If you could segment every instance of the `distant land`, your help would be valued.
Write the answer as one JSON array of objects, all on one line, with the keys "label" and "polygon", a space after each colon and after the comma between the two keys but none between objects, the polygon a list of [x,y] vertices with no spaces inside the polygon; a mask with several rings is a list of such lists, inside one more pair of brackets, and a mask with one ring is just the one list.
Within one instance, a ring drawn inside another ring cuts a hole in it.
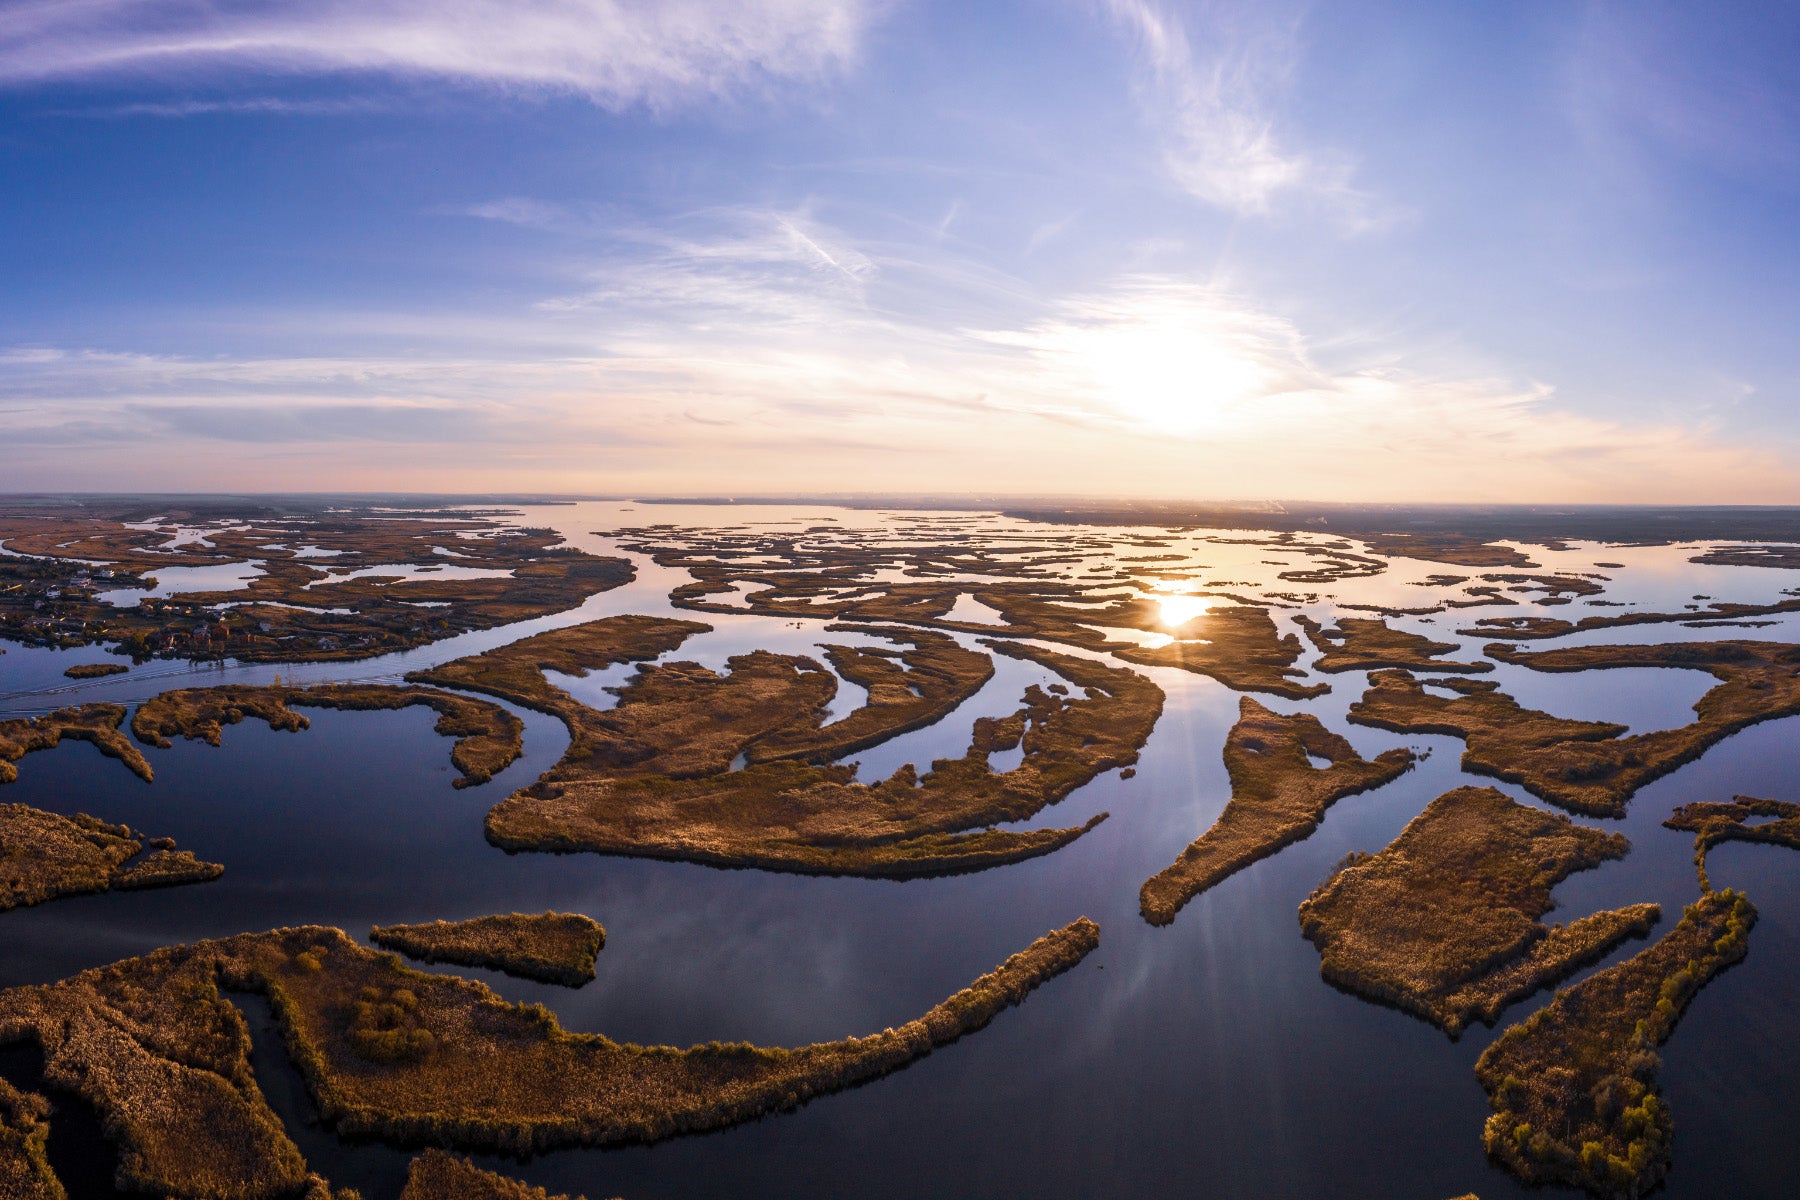
[{"label": "distant land", "polygon": [[509,493],[37,493],[0,493],[0,508],[64,506],[117,508],[141,504],[147,517],[176,508],[196,518],[224,514],[242,517],[317,510],[322,506],[410,511],[569,504],[594,500],[666,505],[828,505],[857,509],[919,509],[994,512],[1021,519],[1056,524],[1191,526],[1207,528],[1329,532],[1352,535],[1403,532],[1533,542],[1551,539],[1662,543],[1701,540],[1800,542],[1800,506],[1718,505],[1709,506],[1505,504],[1346,503],[1284,500],[1164,500],[1066,495],[889,493],[651,496]]}]

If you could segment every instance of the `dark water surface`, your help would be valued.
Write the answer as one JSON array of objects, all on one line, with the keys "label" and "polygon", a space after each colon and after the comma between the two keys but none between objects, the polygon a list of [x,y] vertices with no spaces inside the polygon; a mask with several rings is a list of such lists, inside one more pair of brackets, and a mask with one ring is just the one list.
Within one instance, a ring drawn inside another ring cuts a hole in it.
[{"label": "dark water surface", "polygon": [[[504,855],[482,839],[485,810],[554,762],[567,742],[558,722],[526,712],[526,758],[486,786],[457,791],[434,713],[308,711],[310,731],[278,734],[255,722],[228,728],[221,749],[191,742],[149,753],[158,779],[148,786],[83,743],[29,756],[0,800],[124,821],[228,866],[214,885],[70,899],[1,915],[0,986],[44,982],[169,943],[301,923],[338,925],[361,938],[372,924],[551,909],[587,912],[609,929],[596,982],[575,991],[462,968],[510,999],[548,1004],[569,1027],[642,1043],[737,1040],[790,1045],[880,1030],[909,1020],[1047,931],[1085,914],[1102,925],[1101,949],[981,1031],[883,1079],[735,1129],[643,1147],[552,1153],[527,1162],[480,1160],[553,1190],[645,1200],[683,1197],[1420,1197],[1539,1195],[1485,1161],[1479,1137],[1488,1109],[1471,1065],[1498,1031],[1477,1027],[1455,1043],[1431,1025],[1325,985],[1294,910],[1348,850],[1379,850],[1436,795],[1463,782],[1455,738],[1398,736],[1343,721],[1363,677],[1333,676],[1334,693],[1306,706],[1366,754],[1404,743],[1432,752],[1419,768],[1383,789],[1339,802],[1317,834],[1208,891],[1166,928],[1150,928],[1137,913],[1137,888],[1212,822],[1229,794],[1219,751],[1240,697],[1205,677],[1157,670],[1169,705],[1132,781],[1106,775],[1031,823],[1073,825],[1104,809],[1112,818],[1061,852],[976,875],[901,883],[805,877],[596,856]],[[1702,991],[1665,1050],[1664,1086],[1678,1131],[1666,1197],[1786,1197],[1800,1192],[1800,1147],[1783,1132],[1800,1100],[1800,857],[1783,848],[1729,844],[1711,854],[1713,884],[1744,889],[1762,912],[1747,959]],[[1645,899],[1663,903],[1665,930],[1697,892],[1689,836],[1659,827],[1674,804],[1741,793],[1800,800],[1792,719],[1756,726],[1639,793],[1624,821],[1589,821],[1628,834],[1633,853],[1562,884],[1558,920]],[[669,612],[660,597],[685,575],[645,565],[639,584],[595,599],[580,612],[360,665],[198,671],[160,662],[77,689],[63,689],[62,666],[105,656],[7,648],[0,677],[14,712],[100,698],[140,699],[163,687],[284,676],[375,678],[607,612]],[[237,996],[253,1026],[261,1086],[316,1170],[377,1200],[397,1197],[409,1152],[376,1144],[346,1144],[318,1125],[259,999]],[[1531,675],[1532,704],[1651,729],[1673,725],[1712,680],[1689,671]],[[1002,658],[994,681],[945,723],[862,755],[865,778],[964,749],[973,717],[1008,712],[1041,669]],[[793,652],[848,638],[770,618],[702,617],[718,628],[675,654],[712,664],[756,646]],[[690,520],[665,511],[631,517],[547,511],[574,534],[622,520]],[[29,1076],[33,1064],[5,1050],[0,1073]],[[1542,994],[1506,1012],[1507,1023],[1543,1004]]]}]

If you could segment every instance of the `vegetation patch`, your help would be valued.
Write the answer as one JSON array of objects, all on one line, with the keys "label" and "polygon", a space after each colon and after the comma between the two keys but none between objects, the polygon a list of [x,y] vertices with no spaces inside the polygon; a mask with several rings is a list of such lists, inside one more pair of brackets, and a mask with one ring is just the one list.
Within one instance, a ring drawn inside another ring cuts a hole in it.
[{"label": "vegetation patch", "polygon": [[69,667],[63,672],[66,677],[79,680],[97,678],[126,673],[130,668],[124,663],[86,663]]},{"label": "vegetation patch", "polygon": [[1574,647],[1527,654],[1508,646],[1488,646],[1490,656],[1543,671],[1573,671],[1622,667],[1683,668],[1708,671],[1721,681],[1695,705],[1697,720],[1683,727],[1630,736],[1626,725],[1573,720],[1523,708],[1489,681],[1443,680],[1435,684],[1461,693],[1453,698],[1428,693],[1419,681],[1402,671],[1383,671],[1370,676],[1371,689],[1350,707],[1350,721],[1398,731],[1448,734],[1466,740],[1462,768],[1521,784],[1536,796],[1575,812],[1619,817],[1637,789],[1699,756],[1723,738],[1757,722],[1800,712],[1800,647],[1779,643],[1733,641],[1639,646]]},{"label": "vegetation patch", "polygon": [[1711,891],[1705,865],[1707,850],[1721,841],[1734,840],[1781,845],[1800,850],[1800,804],[1737,795],[1730,803],[1696,802],[1679,807],[1663,824],[1668,828],[1692,832],[1696,835],[1695,861],[1702,889]]},{"label": "vegetation patch", "polygon": [[[871,542],[865,530],[840,541],[822,537],[819,529],[802,534],[686,531],[660,526],[617,533],[635,539],[629,547],[650,554],[659,564],[687,569],[695,580],[672,591],[672,604],[700,611],[904,623],[993,637],[1024,637],[1079,646],[1142,665],[1174,667],[1208,675],[1236,689],[1304,698],[1326,693],[1329,685],[1306,682],[1295,664],[1303,649],[1297,636],[1280,633],[1265,606],[1216,589],[1191,593],[1232,600],[1173,630],[1163,623],[1163,598],[1121,586],[1134,578],[1129,572],[1091,573],[1080,583],[1060,574],[1100,549],[1119,547],[1087,536],[1061,545],[1048,534],[1024,538],[994,531],[977,536],[965,531],[936,544],[920,540],[918,529],[907,529],[896,543]],[[1337,579],[1379,571],[1381,562],[1351,553],[1347,543],[1312,544],[1284,535],[1267,543],[1324,560],[1316,571],[1285,573],[1283,579]],[[994,624],[962,619],[952,614],[964,595],[1000,616]],[[1167,540],[1120,538],[1123,545],[1168,546]],[[1171,640],[1161,645],[1146,644],[1138,634],[1167,635]],[[1123,562],[1159,561],[1180,555],[1122,557]],[[890,574],[897,560],[906,564],[898,581]]]},{"label": "vegetation patch", "polygon": [[162,1195],[259,1200],[294,1195],[310,1183],[301,1159],[250,1075],[247,1025],[218,986],[266,992],[280,1021],[287,1046],[327,1120],[343,1134],[520,1154],[561,1146],[650,1141],[737,1123],[878,1077],[976,1030],[1049,979],[1073,967],[1098,945],[1098,926],[1083,918],[1047,935],[915,1020],[869,1036],[788,1049],[716,1042],[684,1049],[621,1044],[599,1035],[568,1033],[543,1007],[509,1005],[476,981],[412,971],[391,955],[364,949],[335,928],[296,928],[167,948],[57,983],[0,991],[0,1044],[30,1039],[44,1047],[46,1082],[78,1093],[98,1110],[120,1154],[120,1186]]},{"label": "vegetation patch", "polygon": [[581,678],[593,670],[626,663],[652,661],[680,646],[690,636],[713,629],[704,623],[635,615],[623,615],[554,630],[412,674],[408,680],[486,693],[555,716],[564,717],[564,709],[578,704],[565,692],[548,683],[542,672],[549,670]]},{"label": "vegetation patch", "polygon": [[1748,544],[1710,547],[1701,554],[1690,557],[1688,561],[1699,564],[1763,567],[1782,569],[1800,569],[1800,546],[1789,544]]},{"label": "vegetation patch", "polygon": [[1471,567],[1505,567],[1532,568],[1537,565],[1520,551],[1512,547],[1484,540],[1480,537],[1451,532],[1416,533],[1404,532],[1370,532],[1361,535],[1368,549],[1375,554]]},{"label": "vegetation patch", "polygon": [[460,921],[374,927],[370,937],[376,944],[422,961],[493,968],[518,976],[577,987],[595,978],[595,961],[606,940],[602,925],[581,914],[547,912],[535,915],[515,914],[486,916]]},{"label": "vegetation patch", "polygon": [[1756,912],[1747,899],[1730,890],[1703,894],[1669,933],[1633,957],[1574,985],[1525,1021],[1507,1030],[1480,1058],[1475,1071],[1494,1108],[1483,1134],[1488,1153],[1527,1181],[1571,1183],[1603,1197],[1640,1197],[1662,1180],[1669,1163],[1673,1118],[1656,1089],[1657,1048],[1670,1034],[1683,1010],[1708,979],[1744,956]]},{"label": "vegetation patch", "polygon": [[66,1193],[51,1168],[46,1156],[51,1106],[45,1098],[34,1093],[21,1092],[0,1078],[0,1195],[12,1200],[67,1200]]},{"label": "vegetation patch", "polygon": [[[1312,834],[1334,801],[1387,783],[1411,768],[1415,756],[1407,749],[1388,749],[1371,762],[1361,758],[1344,738],[1329,731],[1311,714],[1281,715],[1246,696],[1240,700],[1240,718],[1227,737],[1223,755],[1232,786],[1232,798],[1211,829],[1185,849],[1175,863],[1142,885],[1139,904],[1147,922],[1167,925],[1187,901],[1248,865]],[[1314,767],[1311,756],[1327,760],[1328,766]]]},{"label": "vegetation patch", "polygon": [[1387,668],[1402,668],[1426,671],[1475,673],[1491,671],[1493,665],[1483,662],[1461,662],[1443,659],[1439,656],[1458,650],[1456,643],[1439,642],[1424,636],[1392,628],[1380,619],[1340,618],[1329,628],[1305,616],[1296,616],[1294,621],[1301,626],[1322,653],[1314,667],[1325,672],[1365,671]]},{"label": "vegetation patch", "polygon": [[1617,815],[1637,788],[1696,758],[1726,737],[1759,722],[1800,713],[1800,646],[1780,642],[1720,641],[1635,645],[1570,647],[1529,653],[1507,645],[1488,646],[1487,654],[1499,660],[1551,673],[1622,668],[1688,669],[1708,672],[1720,681],[1695,704],[1696,721],[1680,728],[1573,744],[1541,766],[1545,790],[1540,792],[1526,779],[1519,780],[1544,798],[1577,810]]},{"label": "vegetation patch", "polygon": [[1646,903],[1598,913],[1564,926],[1547,926],[1538,919],[1552,908],[1551,889],[1571,873],[1623,856],[1630,846],[1624,837],[1573,824],[1569,819],[1517,803],[1495,789],[1463,787],[1439,796],[1382,852],[1349,860],[1299,907],[1302,931],[1320,949],[1322,974],[1336,984],[1419,1015],[1457,1036],[1472,1018],[1491,1023],[1507,1005],[1597,959],[1629,936],[1646,934],[1661,914],[1658,906]]},{"label": "vegetation patch", "polygon": [[57,747],[64,738],[84,740],[94,744],[105,756],[117,759],[147,782],[153,779],[153,771],[143,756],[119,730],[127,711],[121,704],[91,703],[76,707],[64,708],[40,717],[0,720],[0,784],[15,782],[17,775],[16,762],[28,753]]},{"label": "vegetation patch", "polygon": [[[572,1200],[567,1196],[552,1196],[545,1190],[499,1174],[483,1170],[467,1159],[434,1148],[426,1150],[412,1160],[400,1200]],[[586,1200],[578,1195],[573,1200]]]},{"label": "vegetation patch", "polygon": [[0,1044],[31,1039],[43,1047],[45,1083],[77,1094],[97,1110],[119,1157],[117,1183],[121,1189],[166,1196],[242,1200],[275,1200],[299,1194],[311,1184],[303,1159],[264,1100],[250,1071],[248,1030],[239,1012],[218,994],[212,957],[202,945],[176,947],[82,974],[57,984],[0,991]]},{"label": "vegetation patch", "polygon": [[1190,632],[1199,636],[1178,639],[1162,647],[1129,646],[1123,648],[1107,647],[1116,657],[1142,665],[1175,667],[1210,676],[1235,689],[1266,692],[1294,699],[1312,698],[1329,692],[1329,685],[1298,682],[1303,673],[1295,665],[1302,650],[1297,636],[1280,633],[1265,608],[1241,605],[1209,610]]},{"label": "vegetation patch", "polygon": [[891,650],[867,646],[825,645],[826,657],[839,676],[868,690],[868,702],[841,719],[822,726],[787,728],[758,740],[745,750],[749,763],[795,758],[810,762],[829,761],[878,744],[904,732],[932,725],[973,695],[994,675],[991,657],[966,648],[944,634],[872,626],[831,625],[827,631],[860,633],[885,638],[900,644],[901,649]]},{"label": "vegetation patch", "polygon": [[481,700],[426,688],[347,684],[302,687],[238,685],[167,691],[142,704],[133,718],[132,729],[139,741],[167,749],[173,735],[220,745],[223,727],[253,717],[265,721],[275,730],[300,731],[309,727],[308,718],[293,711],[294,706],[351,710],[392,710],[425,704],[440,714],[434,728],[439,734],[457,739],[451,757],[461,776],[453,786],[463,787],[486,782],[522,754],[523,723],[500,706]]},{"label": "vegetation patch", "polygon": [[176,850],[164,839],[147,858],[132,862],[144,849],[143,836],[124,826],[112,825],[81,813],[68,817],[18,804],[0,804],[0,910],[34,905],[65,896],[103,892],[110,888],[135,889],[218,879],[224,867],[195,859],[189,852]]},{"label": "vegetation patch", "polygon": [[[0,631],[27,643],[65,646],[112,642],[136,660],[159,657],[255,661],[340,660],[363,658],[575,608],[590,595],[630,582],[634,570],[625,559],[596,557],[562,546],[555,530],[505,527],[491,513],[371,513],[319,508],[276,514],[262,504],[243,511],[240,523],[209,529],[204,540],[176,539],[183,513],[157,514],[170,520],[152,529],[129,504],[91,500],[72,506],[7,505],[0,513],[0,538],[20,556],[0,563]],[[156,569],[251,564],[257,567],[243,589],[141,598],[135,606],[112,604],[100,596],[122,588],[143,587]],[[482,576],[461,576],[444,570],[449,545],[457,567],[480,569]],[[209,522],[240,515],[214,511]],[[370,572],[394,566],[393,576]]]},{"label": "vegetation patch", "polygon": [[113,878],[112,887],[122,890],[137,890],[212,881],[222,876],[224,869],[222,865],[197,859],[190,851],[175,849],[156,849],[138,861],[129,864]]},{"label": "vegetation patch", "polygon": [[1476,627],[1458,631],[1466,635],[1525,640],[1552,638],[1571,633],[1646,624],[1728,620],[1785,614],[1800,611],[1800,597],[1764,604],[1752,604],[1713,601],[1706,605],[1690,604],[1681,612],[1649,612],[1639,611],[1603,616],[1586,617],[1575,621],[1537,616],[1506,618],[1485,618],[1476,622]]},{"label": "vegetation patch", "polygon": [[[494,692],[560,717],[571,731],[569,751],[540,780],[497,805],[486,820],[489,840],[509,850],[594,851],[803,872],[908,877],[978,869],[1051,852],[1093,827],[1009,832],[991,826],[1028,818],[1105,771],[1134,764],[1162,709],[1162,690],[1133,672],[1017,643],[986,642],[995,652],[1040,663],[1081,688],[1080,697],[1028,688],[1022,708],[1006,720],[978,719],[972,746],[962,758],[937,760],[922,778],[910,764],[874,785],[856,782],[853,767],[781,758],[730,768],[767,739],[780,743],[796,729],[813,731],[836,686],[829,672],[811,659],[759,651],[731,658],[723,676],[692,663],[661,663],[639,670],[608,712],[589,708],[546,681],[535,664],[569,643],[628,649],[641,636],[658,646],[687,635],[680,623],[630,616],[559,631],[423,673],[417,678]],[[998,774],[988,764],[990,753],[1021,747],[1022,762]],[[586,651],[574,665],[604,666]]]}]

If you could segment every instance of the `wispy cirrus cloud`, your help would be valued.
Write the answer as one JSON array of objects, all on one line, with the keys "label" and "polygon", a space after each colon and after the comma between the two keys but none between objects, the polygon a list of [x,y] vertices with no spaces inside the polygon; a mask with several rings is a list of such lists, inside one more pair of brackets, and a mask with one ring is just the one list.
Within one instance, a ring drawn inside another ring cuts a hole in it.
[{"label": "wispy cirrus cloud", "polygon": [[164,102],[139,102],[94,106],[64,111],[58,115],[81,117],[108,118],[160,117],[176,118],[220,114],[300,116],[337,116],[381,111],[389,106],[386,102],[372,98],[314,99],[276,97],[271,96],[208,100],[188,100]]},{"label": "wispy cirrus cloud", "polygon": [[293,0],[276,5],[212,0],[28,0],[0,11],[0,82],[21,83],[73,78],[148,76],[188,78],[239,73],[371,72],[582,95],[607,108],[676,106],[697,99],[725,96],[778,81],[811,81],[830,77],[854,62],[878,0]]},{"label": "wispy cirrus cloud", "polygon": [[1296,19],[1276,16],[1273,9],[1209,3],[1196,9],[1193,23],[1157,0],[1099,0],[1103,11],[1131,42],[1140,59],[1139,100],[1165,140],[1165,164],[1175,180],[1198,199],[1241,214],[1266,214],[1283,197],[1300,196],[1321,204],[1348,232],[1367,232],[1393,222],[1398,211],[1354,184],[1351,160],[1341,154],[1299,148],[1279,127],[1274,104],[1298,61]]},{"label": "wispy cirrus cloud", "polygon": [[[730,209],[695,214],[687,223],[703,225],[704,232],[682,233],[668,227],[616,226],[611,231],[619,251],[592,269],[588,288],[541,301],[544,312],[591,313],[607,319],[614,329],[670,319],[715,331],[721,323],[733,326],[755,325],[767,334],[867,320],[866,288],[881,273],[876,259],[844,235],[803,213],[756,209]],[[502,213],[481,213],[495,219],[518,221],[516,213],[532,211],[515,200],[501,202]]]}]

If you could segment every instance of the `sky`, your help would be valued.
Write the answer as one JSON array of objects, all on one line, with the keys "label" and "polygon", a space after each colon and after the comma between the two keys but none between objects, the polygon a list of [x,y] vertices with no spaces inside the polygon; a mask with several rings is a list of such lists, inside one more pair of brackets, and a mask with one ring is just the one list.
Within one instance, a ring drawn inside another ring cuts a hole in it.
[{"label": "sky", "polygon": [[0,490],[517,491],[628,495],[965,492],[1212,499],[1800,504],[1800,7],[1779,3],[1215,3],[1127,0],[0,0]]}]

